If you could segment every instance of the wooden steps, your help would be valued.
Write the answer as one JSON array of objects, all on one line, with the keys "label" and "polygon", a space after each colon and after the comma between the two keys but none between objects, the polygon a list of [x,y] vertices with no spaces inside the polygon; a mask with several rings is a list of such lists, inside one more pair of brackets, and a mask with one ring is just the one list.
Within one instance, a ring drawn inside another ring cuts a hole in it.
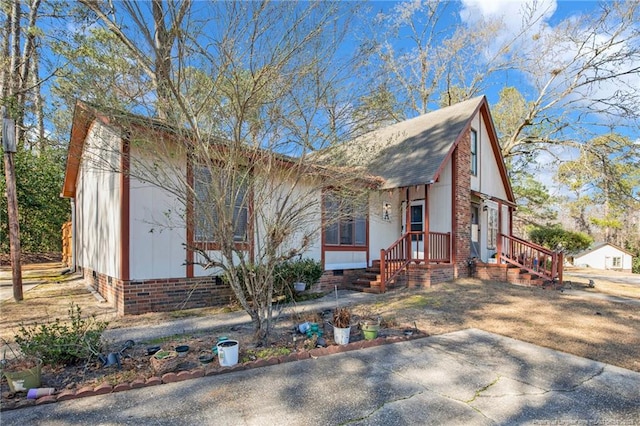
[{"label": "wooden steps", "polygon": [[[356,276],[350,283],[345,286],[345,289],[377,294],[381,293],[381,284],[380,261],[375,259],[372,263],[372,267],[367,268],[361,273]],[[387,285],[387,289],[395,288],[393,281],[391,285]]]},{"label": "wooden steps", "polygon": [[541,287],[545,284],[545,279],[541,278],[536,274],[530,272],[525,269],[519,268],[514,266],[510,266],[507,271],[507,279],[510,283],[520,285]]}]

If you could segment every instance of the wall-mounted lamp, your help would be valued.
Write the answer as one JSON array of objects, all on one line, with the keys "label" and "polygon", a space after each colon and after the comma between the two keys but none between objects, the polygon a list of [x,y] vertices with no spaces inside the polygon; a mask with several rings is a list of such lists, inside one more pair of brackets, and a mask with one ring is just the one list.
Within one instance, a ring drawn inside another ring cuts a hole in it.
[{"label": "wall-mounted lamp", "polygon": [[390,216],[391,204],[387,202],[384,202],[382,208],[382,220],[387,222],[390,221]]},{"label": "wall-mounted lamp", "polygon": [[485,212],[488,211],[488,206],[486,205],[484,205],[482,210]]}]

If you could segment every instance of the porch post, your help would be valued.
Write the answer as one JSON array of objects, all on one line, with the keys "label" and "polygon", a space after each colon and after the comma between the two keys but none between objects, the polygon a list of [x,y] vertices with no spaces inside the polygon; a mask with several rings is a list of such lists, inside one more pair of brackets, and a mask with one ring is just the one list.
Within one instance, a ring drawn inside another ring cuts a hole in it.
[{"label": "porch post", "polygon": [[425,199],[424,216],[424,256],[425,264],[430,263],[430,238],[429,215],[429,191],[430,185],[426,184],[424,186]]},{"label": "porch post", "polygon": [[564,255],[561,251],[558,254],[558,267],[557,265],[558,271],[558,281],[559,285],[563,285],[563,273],[564,259]]},{"label": "porch post", "polygon": [[502,201],[498,199],[498,221],[497,244],[497,260],[499,265],[501,260],[503,255],[502,246],[503,239],[502,236]]},{"label": "porch post", "polygon": [[380,253],[380,289],[381,293],[385,293],[386,291],[386,267],[385,260],[386,250],[381,248]]},{"label": "porch post", "polygon": [[[411,227],[411,222],[410,218],[411,208],[410,189],[408,186],[406,189],[406,209],[405,213],[406,217],[405,221],[406,225],[405,234],[409,234]],[[405,239],[406,243],[407,260],[412,260],[412,236],[409,236],[409,238]]]}]

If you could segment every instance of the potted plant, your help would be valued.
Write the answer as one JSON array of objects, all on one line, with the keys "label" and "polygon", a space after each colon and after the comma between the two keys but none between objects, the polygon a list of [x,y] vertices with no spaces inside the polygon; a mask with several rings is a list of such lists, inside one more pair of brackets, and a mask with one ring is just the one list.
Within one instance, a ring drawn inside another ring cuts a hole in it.
[{"label": "potted plant", "polygon": [[350,335],[351,327],[351,315],[348,309],[344,308],[334,310],[333,320],[334,340],[337,344],[342,345],[348,344]]},{"label": "potted plant", "polygon": [[160,350],[150,357],[150,362],[153,369],[157,374],[161,375],[175,370],[180,362],[180,359],[176,351],[164,350]]},{"label": "potted plant", "polygon": [[277,266],[274,272],[275,280],[275,287],[278,293],[290,294],[294,298],[296,293],[300,293],[311,287],[319,280],[323,273],[323,269],[321,263],[312,259],[298,259],[285,262]]},{"label": "potted plant", "polygon": [[377,338],[380,327],[381,320],[379,316],[377,319],[366,318],[360,321],[360,327],[363,333],[365,340],[372,340]]}]

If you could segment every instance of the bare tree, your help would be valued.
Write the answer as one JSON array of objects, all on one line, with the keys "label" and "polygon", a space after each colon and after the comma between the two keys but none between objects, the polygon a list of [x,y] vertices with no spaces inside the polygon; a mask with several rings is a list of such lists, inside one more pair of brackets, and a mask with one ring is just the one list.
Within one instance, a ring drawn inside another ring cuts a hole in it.
[{"label": "bare tree", "polygon": [[26,16],[26,25],[23,29],[22,21],[23,17],[23,2],[19,0],[4,0],[2,4],[2,11],[6,19],[3,30],[2,43],[3,57],[8,59],[8,64],[3,64],[0,85],[0,92],[4,104],[9,105],[11,115],[16,121],[16,139],[23,143],[25,130],[25,118],[26,102],[30,95],[39,90],[39,83],[34,88],[30,73],[33,68],[31,61],[36,51],[36,37],[38,32],[36,26],[41,0],[31,0],[28,4],[28,12]]},{"label": "bare tree", "polygon": [[640,112],[640,33],[637,27],[640,11],[640,5],[636,2],[604,2],[599,5],[599,14],[569,20],[543,33],[534,35],[534,41],[529,47],[513,57],[514,67],[528,76],[534,91],[519,123],[501,140],[503,152],[506,157],[517,155],[521,152],[562,144],[576,146],[589,139],[593,132],[608,132],[611,126],[618,126],[622,129],[627,126],[637,130]]},{"label": "bare tree", "polygon": [[[391,90],[404,107],[405,116],[426,113],[438,99],[441,106],[480,94],[491,84],[490,79],[499,74],[522,82],[517,97],[512,93],[502,99],[497,109],[509,110],[514,99],[519,101],[506,126],[500,123],[502,151],[506,158],[524,156],[542,149],[553,151],[557,145],[578,146],[598,133],[607,133],[613,128],[637,130],[640,117],[640,33],[636,25],[640,20],[640,3],[633,1],[602,2],[595,13],[571,17],[552,27],[544,22],[547,11],[543,2],[524,2],[519,13],[522,21],[518,28],[507,31],[507,20],[513,23],[514,15],[495,20],[478,17],[465,23],[449,19],[453,24],[445,25],[446,13],[458,13],[459,9],[451,10],[452,4],[432,1],[418,1],[398,4],[388,13],[380,14],[377,22],[388,31],[374,31],[372,37],[377,40],[380,76],[388,79]],[[402,49],[397,47],[399,40],[403,40]]]},{"label": "bare tree", "polygon": [[[158,228],[194,230],[187,242],[185,259],[200,271],[225,276],[241,306],[250,314],[259,339],[267,339],[272,318],[274,271],[279,264],[302,254],[319,241],[323,192],[328,187],[342,192],[343,199],[358,199],[374,182],[353,168],[346,172],[330,166],[311,166],[308,160],[313,151],[351,137],[367,126],[354,118],[352,107],[364,90],[351,90],[359,51],[346,55],[339,49],[348,32],[356,4],[271,2],[153,3],[151,16],[139,9],[145,5],[137,2],[115,3],[115,10],[106,3],[83,1],[109,30],[117,36],[156,84],[158,122],[124,114],[118,120],[127,122],[131,137],[131,180],[143,184],[150,184],[170,195],[176,205],[155,221]],[[118,168],[103,162],[110,155],[95,155],[96,167]],[[142,127],[161,129],[151,137],[136,131]],[[119,27],[121,13],[134,28]]]}]

